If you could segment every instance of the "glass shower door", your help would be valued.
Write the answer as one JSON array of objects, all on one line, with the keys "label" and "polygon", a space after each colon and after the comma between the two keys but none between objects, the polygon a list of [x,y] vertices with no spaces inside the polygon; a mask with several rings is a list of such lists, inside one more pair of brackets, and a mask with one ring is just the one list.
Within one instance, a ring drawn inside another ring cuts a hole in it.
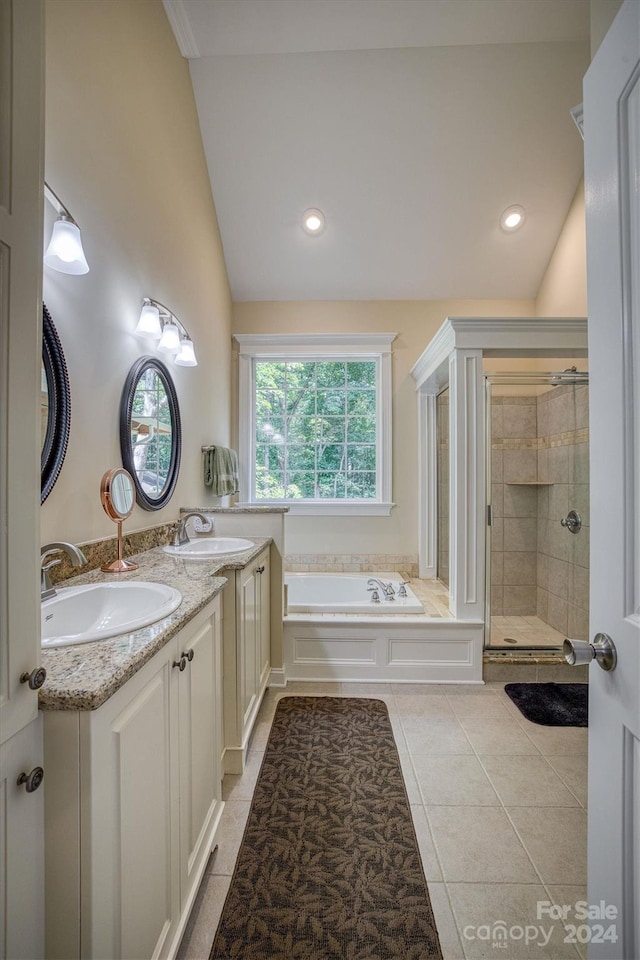
[{"label": "glass shower door", "polygon": [[490,465],[487,570],[487,625],[485,645],[493,649],[559,649],[566,635],[586,640],[588,633],[589,493],[588,460],[588,375],[571,371],[560,374],[505,374],[487,376],[488,458]]}]

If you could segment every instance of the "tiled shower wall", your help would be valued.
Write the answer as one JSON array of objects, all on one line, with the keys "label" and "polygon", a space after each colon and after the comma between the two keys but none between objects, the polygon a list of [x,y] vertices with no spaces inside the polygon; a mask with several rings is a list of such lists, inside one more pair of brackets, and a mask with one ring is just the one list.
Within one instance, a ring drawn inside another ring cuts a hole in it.
[{"label": "tiled shower wall", "polygon": [[[580,639],[588,637],[588,570],[589,548],[588,477],[588,386],[567,386],[555,388],[537,397],[494,397],[492,401],[492,494],[493,516],[491,562],[491,611],[493,615],[514,616],[536,615],[559,631]],[[559,524],[571,508],[581,515],[583,526],[576,536]]]}]

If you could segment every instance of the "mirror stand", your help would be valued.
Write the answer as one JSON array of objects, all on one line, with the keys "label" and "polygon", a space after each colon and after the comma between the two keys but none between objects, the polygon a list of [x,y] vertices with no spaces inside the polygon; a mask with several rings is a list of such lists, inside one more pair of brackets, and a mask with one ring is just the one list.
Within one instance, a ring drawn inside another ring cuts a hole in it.
[{"label": "mirror stand", "polygon": [[115,520],[117,527],[117,559],[110,564],[106,564],[101,567],[101,571],[115,573],[132,571],[138,569],[138,564],[123,558],[122,519]]},{"label": "mirror stand", "polygon": [[116,468],[106,472],[102,478],[100,492],[102,505],[106,513],[117,525],[117,559],[110,564],[106,564],[101,567],[102,572],[118,573],[129,572],[138,569],[138,565],[132,561],[123,558],[122,522],[131,515],[134,507],[135,497],[133,479],[127,471],[121,468]]}]

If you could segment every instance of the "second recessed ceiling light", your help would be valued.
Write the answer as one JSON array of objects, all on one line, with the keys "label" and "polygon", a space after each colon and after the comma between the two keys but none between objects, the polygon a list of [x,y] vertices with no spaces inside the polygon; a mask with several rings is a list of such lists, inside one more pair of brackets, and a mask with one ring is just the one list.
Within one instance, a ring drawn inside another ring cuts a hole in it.
[{"label": "second recessed ceiling light", "polygon": [[305,211],[302,220],[303,229],[310,235],[317,235],[321,233],[324,227],[325,221],[323,213],[318,208],[310,208]]},{"label": "second recessed ceiling light", "polygon": [[525,211],[523,207],[519,205],[512,205],[505,209],[501,216],[500,220],[501,228],[507,232],[512,232],[518,229],[523,225],[525,217]]}]

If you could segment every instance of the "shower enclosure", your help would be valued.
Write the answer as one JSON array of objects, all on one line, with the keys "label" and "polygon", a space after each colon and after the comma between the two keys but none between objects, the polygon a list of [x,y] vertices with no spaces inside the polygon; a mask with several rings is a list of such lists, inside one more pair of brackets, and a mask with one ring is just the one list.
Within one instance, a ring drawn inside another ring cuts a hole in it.
[{"label": "shower enclosure", "polygon": [[459,658],[466,658],[467,678],[480,682],[484,660],[508,656],[527,658],[534,649],[545,648],[544,659],[561,659],[561,645],[565,636],[588,639],[588,581],[589,527],[588,500],[588,377],[586,373],[587,327],[586,318],[512,317],[450,317],[445,320],[411,370],[416,385],[418,422],[418,553],[420,578],[438,578],[448,590],[450,616],[447,629],[474,629],[472,641]]},{"label": "shower enclosure", "polygon": [[557,373],[486,374],[487,500],[487,538],[485,648],[518,650],[561,648],[565,636],[588,640],[589,578],[589,510],[588,375],[573,368]]}]

